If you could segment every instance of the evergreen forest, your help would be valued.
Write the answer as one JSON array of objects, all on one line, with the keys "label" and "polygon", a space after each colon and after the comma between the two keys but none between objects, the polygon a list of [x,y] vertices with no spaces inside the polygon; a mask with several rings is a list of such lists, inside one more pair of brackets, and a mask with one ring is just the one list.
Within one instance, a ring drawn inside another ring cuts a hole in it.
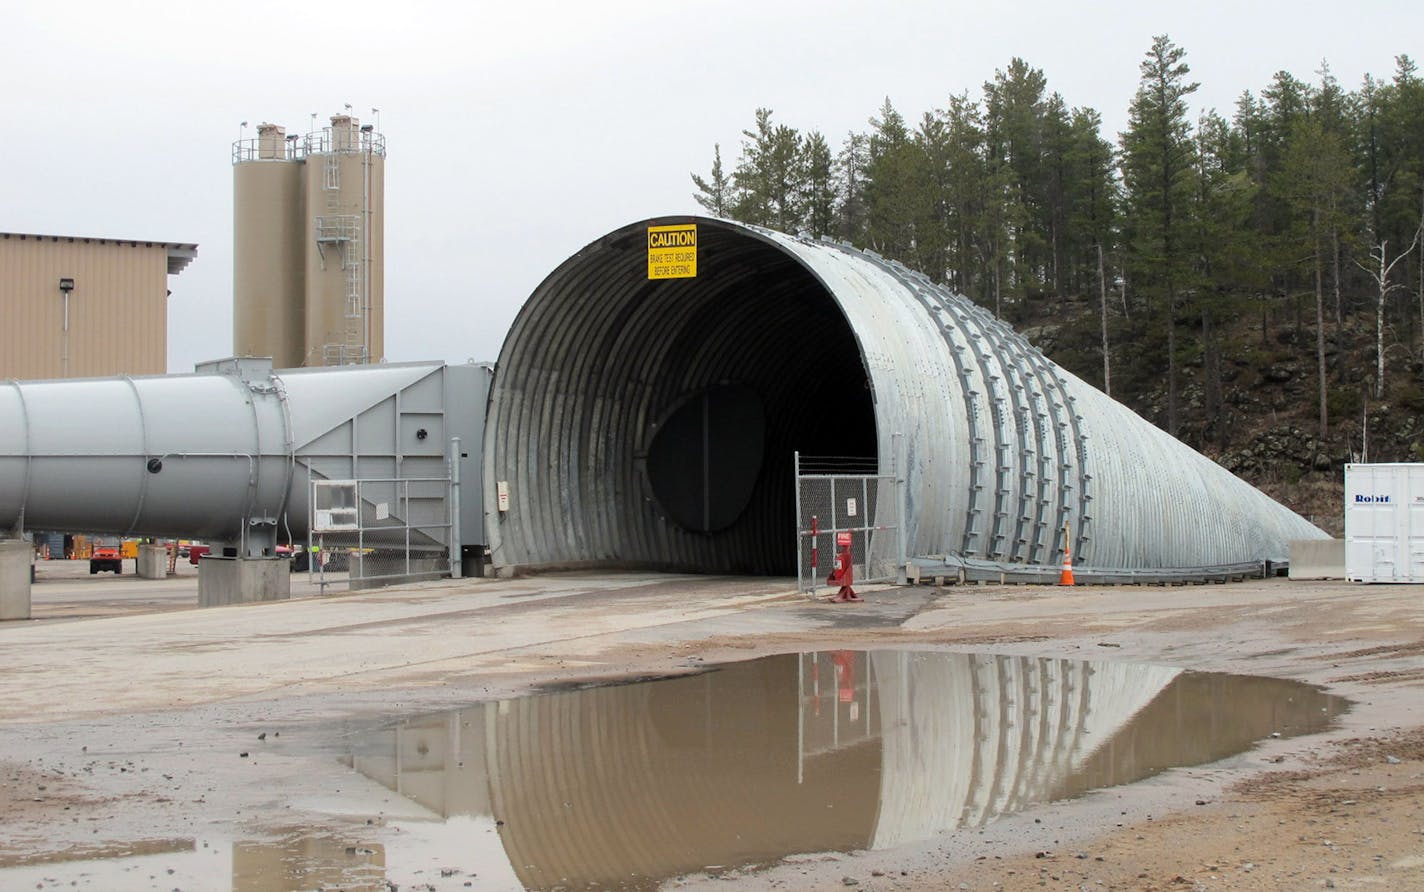
[{"label": "evergreen forest", "polygon": [[1014,58],[976,93],[964,91],[912,122],[886,99],[863,131],[846,133],[836,147],[818,130],[797,130],[758,108],[728,169],[715,145],[709,173],[692,175],[697,202],[713,216],[847,242],[918,269],[1010,322],[1061,365],[1339,535],[1343,464],[1349,461],[1424,461],[1424,80],[1408,55],[1397,56],[1392,74],[1346,89],[1324,64],[1307,79],[1282,70],[1255,92],[1243,90],[1230,112],[1191,112],[1193,82],[1187,51],[1160,35],[1145,53],[1123,133],[1105,135],[1098,110],[1070,105],[1027,60]]}]

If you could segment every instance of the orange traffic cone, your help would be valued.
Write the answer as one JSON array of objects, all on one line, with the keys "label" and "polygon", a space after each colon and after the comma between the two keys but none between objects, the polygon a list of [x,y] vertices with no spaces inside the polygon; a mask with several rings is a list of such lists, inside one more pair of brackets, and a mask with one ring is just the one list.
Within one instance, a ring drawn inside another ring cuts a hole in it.
[{"label": "orange traffic cone", "polygon": [[1073,586],[1076,584],[1074,578],[1069,545],[1065,541],[1063,562],[1059,582],[1059,586]]}]

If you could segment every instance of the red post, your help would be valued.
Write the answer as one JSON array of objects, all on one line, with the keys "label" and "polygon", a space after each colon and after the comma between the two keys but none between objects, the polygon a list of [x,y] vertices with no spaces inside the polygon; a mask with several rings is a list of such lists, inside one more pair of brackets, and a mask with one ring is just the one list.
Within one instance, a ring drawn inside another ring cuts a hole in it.
[{"label": "red post", "polygon": [[818,518],[814,514],[811,520],[811,574],[814,578],[817,573],[817,554],[818,528]]},{"label": "red post", "polygon": [[852,534],[848,531],[837,532],[836,541],[838,549],[833,570],[826,581],[829,586],[839,586],[839,591],[832,600],[836,602],[853,602],[863,600],[853,591],[853,561],[851,549],[852,543]]}]

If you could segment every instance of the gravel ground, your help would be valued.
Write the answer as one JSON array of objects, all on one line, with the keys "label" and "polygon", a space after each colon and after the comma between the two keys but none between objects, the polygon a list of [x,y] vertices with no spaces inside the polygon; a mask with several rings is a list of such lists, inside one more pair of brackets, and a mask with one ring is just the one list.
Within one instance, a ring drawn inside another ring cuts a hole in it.
[{"label": "gravel ground", "polygon": [[[346,596],[196,611],[171,591],[136,612],[130,590],[84,591],[80,619],[57,598],[50,618],[0,627],[0,875],[0,888],[283,888],[242,884],[233,870],[204,867],[208,839],[270,838],[320,824],[335,837],[393,845],[402,804],[333,773],[332,736],[411,714],[518,694],[553,683],[690,671],[706,663],[801,650],[910,647],[1148,663],[1296,679],[1319,685],[1356,703],[1334,732],[1272,741],[1237,757],[1005,816],[991,825],[882,851],[800,856],[756,872],[685,876],[666,885],[691,888],[1207,889],[1424,888],[1424,591],[1418,586],[1369,586],[1272,580],[1213,586],[1076,588],[986,586],[871,590],[864,605],[814,604],[788,591],[787,581],[636,574],[560,574],[511,580],[448,581]],[[505,888],[509,880],[467,867],[449,874],[388,859],[368,888]]]}]

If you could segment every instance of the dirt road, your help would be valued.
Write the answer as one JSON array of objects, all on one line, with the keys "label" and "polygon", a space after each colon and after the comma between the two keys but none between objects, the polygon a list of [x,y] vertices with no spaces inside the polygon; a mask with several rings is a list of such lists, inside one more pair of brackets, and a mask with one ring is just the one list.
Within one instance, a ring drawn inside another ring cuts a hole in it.
[{"label": "dirt road", "polygon": [[[353,780],[340,765],[345,740],[397,718],[514,696],[548,684],[694,671],[707,663],[801,650],[924,648],[1143,663],[1287,678],[1318,684],[1356,702],[1337,730],[1310,737],[1274,740],[1230,760],[1007,815],[991,825],[879,851],[798,856],[755,872],[717,870],[672,880],[673,885],[751,888],[1185,889],[1424,888],[1424,592],[1419,588],[1269,581],[1190,587],[888,589],[869,592],[865,605],[808,604],[783,581],[628,574],[613,577],[570,574],[501,581],[450,581],[356,595],[214,609],[134,613],[119,602],[85,601],[85,619],[5,624],[0,634],[0,888],[301,889],[314,878],[244,879],[247,864],[287,864],[291,852],[332,848],[340,857],[373,860],[368,888],[505,888],[516,884],[469,840],[499,838],[493,827],[459,826],[467,862],[446,874],[434,867],[442,833],[457,832],[383,787]],[[247,840],[278,841],[260,851]]]}]

